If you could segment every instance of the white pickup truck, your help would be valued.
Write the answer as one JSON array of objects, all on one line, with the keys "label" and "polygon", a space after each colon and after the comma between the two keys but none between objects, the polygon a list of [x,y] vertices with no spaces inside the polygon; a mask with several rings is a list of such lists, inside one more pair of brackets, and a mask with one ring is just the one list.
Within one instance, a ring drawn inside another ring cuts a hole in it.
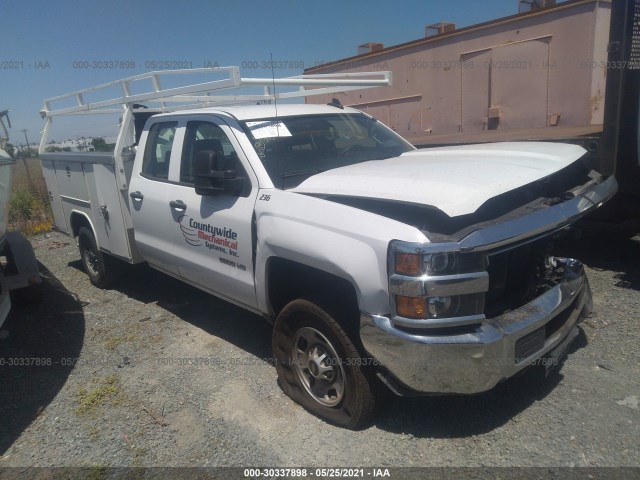
[{"label": "white pickup truck", "polygon": [[[338,104],[222,106],[158,113],[132,103],[159,97],[132,95],[124,81],[122,129],[114,153],[46,153],[44,148],[52,116],[110,106],[106,103],[90,105],[76,91],[78,106],[56,112],[46,100],[42,113],[48,120],[40,152],[58,230],[77,238],[81,257],[92,283],[101,287],[109,285],[121,264],[142,262],[274,322],[272,344],[280,385],[287,395],[327,422],[358,429],[371,419],[381,387],[399,394],[470,394],[485,391],[543,358],[557,359],[577,333],[576,324],[591,310],[591,292],[580,261],[556,256],[556,244],[572,223],[610,198],[617,189],[614,177],[604,178],[584,163],[582,147],[548,143],[506,143],[418,150],[370,115]],[[170,91],[185,101],[195,101],[191,91]]]}]

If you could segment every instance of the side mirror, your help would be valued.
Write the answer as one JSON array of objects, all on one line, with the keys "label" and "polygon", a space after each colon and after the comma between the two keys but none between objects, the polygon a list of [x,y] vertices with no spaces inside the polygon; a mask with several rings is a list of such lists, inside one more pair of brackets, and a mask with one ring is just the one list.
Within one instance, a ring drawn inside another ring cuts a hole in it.
[{"label": "side mirror", "polygon": [[244,185],[244,177],[238,177],[235,169],[225,169],[219,164],[223,161],[214,150],[205,150],[196,153],[193,173],[194,177],[195,191],[197,195],[208,196],[217,195],[225,193],[235,193],[240,191]]}]

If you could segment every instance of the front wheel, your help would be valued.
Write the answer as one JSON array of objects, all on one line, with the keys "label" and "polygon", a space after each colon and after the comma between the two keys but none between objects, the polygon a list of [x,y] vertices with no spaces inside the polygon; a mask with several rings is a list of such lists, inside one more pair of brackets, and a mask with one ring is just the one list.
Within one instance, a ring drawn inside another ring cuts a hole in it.
[{"label": "front wheel", "polygon": [[272,342],[277,371],[281,387],[288,396],[311,412],[330,423],[352,429],[358,429],[368,424],[374,414],[376,402],[376,381],[369,360],[362,357],[347,334],[333,316],[317,305],[307,300],[295,300],[287,305],[278,316],[275,323]]},{"label": "front wheel", "polygon": [[80,227],[79,231],[78,240],[79,249],[83,266],[92,284],[100,288],[106,288],[110,285],[117,279],[119,271],[119,266],[117,260],[103,254],[97,246],[97,243],[91,230],[85,227]]}]

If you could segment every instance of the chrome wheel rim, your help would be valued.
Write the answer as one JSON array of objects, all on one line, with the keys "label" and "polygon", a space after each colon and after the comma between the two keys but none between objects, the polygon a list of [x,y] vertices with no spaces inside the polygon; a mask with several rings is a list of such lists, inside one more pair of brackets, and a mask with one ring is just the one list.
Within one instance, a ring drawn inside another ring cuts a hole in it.
[{"label": "chrome wheel rim", "polygon": [[314,328],[304,327],[297,331],[293,340],[292,360],[297,374],[303,386],[313,399],[324,406],[335,407],[341,402],[344,395],[345,376],[342,364],[333,346],[323,334]]},{"label": "chrome wheel rim", "polygon": [[99,274],[98,267],[98,258],[95,252],[90,248],[84,248],[84,256],[85,264],[89,272],[92,276],[96,276]]}]

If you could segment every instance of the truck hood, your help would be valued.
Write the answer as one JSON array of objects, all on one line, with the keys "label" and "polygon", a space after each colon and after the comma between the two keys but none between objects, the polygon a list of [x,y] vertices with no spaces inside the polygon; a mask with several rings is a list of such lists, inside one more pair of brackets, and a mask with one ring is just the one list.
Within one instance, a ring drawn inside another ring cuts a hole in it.
[{"label": "truck hood", "polygon": [[432,206],[453,217],[474,213],[483,204],[489,199],[544,178],[566,167],[587,153],[582,147],[567,144],[534,142],[505,142],[488,144],[422,149],[405,153],[398,157],[382,160],[370,161],[330,170],[312,176],[290,191],[308,194],[369,198]]}]

